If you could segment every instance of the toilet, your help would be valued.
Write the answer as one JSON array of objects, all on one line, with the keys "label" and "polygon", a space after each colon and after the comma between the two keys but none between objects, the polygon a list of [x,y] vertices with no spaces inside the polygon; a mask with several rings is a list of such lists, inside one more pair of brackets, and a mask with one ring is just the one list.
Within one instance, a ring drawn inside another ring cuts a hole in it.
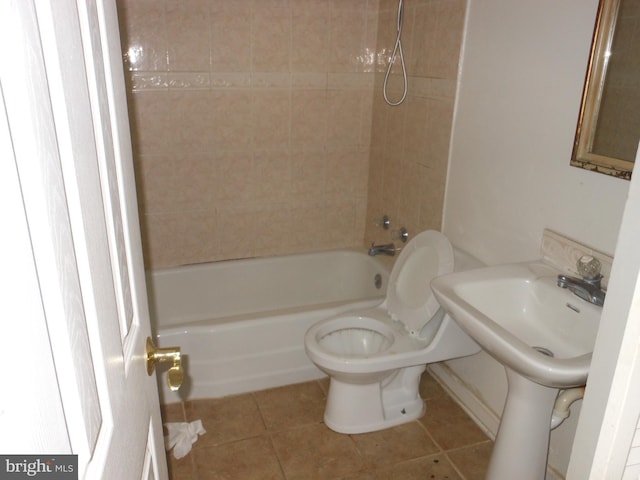
[{"label": "toilet", "polygon": [[390,276],[385,300],[379,306],[366,310],[349,312],[317,322],[305,334],[305,350],[312,362],[330,377],[330,385],[324,417],[325,424],[334,431],[351,434],[380,430],[411,421],[424,415],[425,407],[418,390],[421,376],[427,364],[474,354],[482,349],[442,310],[431,290],[430,283],[434,277],[453,272],[453,250],[448,238],[438,231],[428,230],[414,237],[402,250]]}]

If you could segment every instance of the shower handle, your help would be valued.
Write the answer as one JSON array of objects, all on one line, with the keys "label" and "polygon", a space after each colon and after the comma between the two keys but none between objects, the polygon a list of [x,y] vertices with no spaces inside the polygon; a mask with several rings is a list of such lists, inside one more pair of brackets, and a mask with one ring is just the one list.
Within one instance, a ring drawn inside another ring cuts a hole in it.
[{"label": "shower handle", "polygon": [[184,371],[182,365],[182,359],[180,347],[157,348],[151,338],[147,336],[146,347],[146,366],[148,375],[152,375],[157,363],[171,363],[172,365],[168,371],[167,383],[171,391],[177,391],[182,385],[184,377]]}]

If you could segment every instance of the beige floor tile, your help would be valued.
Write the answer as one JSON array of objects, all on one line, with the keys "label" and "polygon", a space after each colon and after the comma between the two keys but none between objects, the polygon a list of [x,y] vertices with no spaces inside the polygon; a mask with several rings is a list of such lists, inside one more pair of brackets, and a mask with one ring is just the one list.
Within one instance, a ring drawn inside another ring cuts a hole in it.
[{"label": "beige floor tile", "polygon": [[432,480],[462,480],[448,459],[444,455],[439,454],[405,462],[377,471],[375,478],[377,480],[423,480],[427,479]]},{"label": "beige floor tile", "polygon": [[184,407],[183,403],[170,403],[172,404],[161,405],[160,410],[161,408],[162,423],[174,422],[185,422]]},{"label": "beige floor tile", "polygon": [[437,397],[447,396],[447,394],[441,385],[426,371],[422,375],[421,380],[419,386],[419,391],[421,398],[426,400],[431,399]]},{"label": "beige floor tile", "polygon": [[180,459],[175,459],[171,452],[167,452],[167,461],[170,479],[173,480],[190,480],[194,478],[194,462],[192,453]]},{"label": "beige floor tile", "polygon": [[351,436],[365,463],[367,469],[382,467],[436,453],[440,451],[423,428],[417,421],[408,423],[384,430]]},{"label": "beige floor tile", "polygon": [[283,430],[289,428],[322,422],[326,400],[324,392],[318,383],[314,381],[261,391],[253,393],[267,429],[271,431]]},{"label": "beige floor tile", "polygon": [[263,435],[258,437],[245,439],[212,447],[198,448],[195,452],[195,457],[198,480],[282,480],[284,477],[268,435]]},{"label": "beige floor tile", "polygon": [[378,479],[376,471],[367,471],[365,472],[360,472],[339,477],[340,480],[374,480]]},{"label": "beige floor tile", "polygon": [[246,394],[218,399],[194,400],[186,403],[187,422],[201,419],[207,433],[199,437],[196,447],[205,447],[257,436],[265,433],[265,428],[255,400],[251,394]]},{"label": "beige floor tile", "polygon": [[273,443],[287,480],[316,480],[341,478],[347,475],[362,471],[364,464],[351,438],[347,435],[339,434],[330,430],[323,424],[316,424],[287,430],[273,434]]},{"label": "beige floor tile", "polygon": [[447,452],[447,455],[452,462],[464,476],[465,480],[484,480],[487,470],[494,442],[488,441],[482,443],[459,449]]},{"label": "beige floor tile", "polygon": [[420,382],[420,395],[426,400],[427,412],[422,419],[382,431],[356,435],[345,435],[334,432],[321,423],[329,384],[328,377],[322,380],[219,399],[198,400],[162,406],[163,422],[202,420],[207,433],[199,439],[190,455],[181,460],[169,459],[170,479],[175,480],[253,480],[297,480],[332,479],[353,480],[438,479],[461,480],[459,472],[468,480],[484,479],[493,444],[429,374],[425,373]]},{"label": "beige floor tile", "polygon": [[454,449],[488,440],[488,438],[485,434],[451,398],[447,396],[436,397],[426,401],[426,414],[419,420],[427,429],[436,442],[445,450]]}]

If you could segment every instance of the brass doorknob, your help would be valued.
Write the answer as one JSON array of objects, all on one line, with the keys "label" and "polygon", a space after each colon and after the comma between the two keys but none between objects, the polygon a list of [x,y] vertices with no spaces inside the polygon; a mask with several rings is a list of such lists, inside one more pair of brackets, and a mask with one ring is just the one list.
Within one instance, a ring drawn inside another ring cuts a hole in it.
[{"label": "brass doorknob", "polygon": [[182,385],[184,377],[180,347],[157,348],[152,340],[149,336],[146,343],[147,365],[147,374],[152,375],[154,371],[156,363],[171,362],[172,364],[168,371],[167,383],[171,391],[177,391]]}]

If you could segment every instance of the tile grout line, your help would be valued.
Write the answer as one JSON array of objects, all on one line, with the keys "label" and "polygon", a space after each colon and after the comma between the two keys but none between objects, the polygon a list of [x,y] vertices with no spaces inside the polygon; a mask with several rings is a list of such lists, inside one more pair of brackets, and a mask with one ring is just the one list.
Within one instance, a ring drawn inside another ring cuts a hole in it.
[{"label": "tile grout line", "polygon": [[[424,423],[419,420],[421,419],[416,419],[415,422],[417,422],[419,426],[423,429],[434,444],[439,450],[439,453],[444,453],[445,451],[444,447],[439,443],[429,430],[427,426]],[[426,409],[425,412],[421,418],[422,418],[427,415]],[[423,397],[423,401],[426,405],[426,401]]]},{"label": "tile grout line", "polygon": [[268,428],[266,422],[262,409],[255,392],[250,392],[250,393],[256,404],[264,428],[273,452],[274,457],[278,464],[279,469],[281,473],[283,480],[286,480],[287,477],[284,468],[277,451],[273,437],[273,433],[279,433]]},{"label": "tile grout line", "polygon": [[287,476],[282,463],[279,456],[273,439],[273,435],[271,431],[267,432],[267,433],[271,447],[272,447],[273,453],[278,464],[282,477],[282,479],[286,480]]},{"label": "tile grout line", "polygon": [[489,439],[483,441],[464,446],[444,451],[443,453],[453,467],[456,472],[461,476],[462,480],[473,480],[466,477],[458,466],[458,462],[454,461],[449,455],[450,453],[458,451],[472,447],[481,445],[485,443],[491,443],[493,442]]},{"label": "tile grout line", "polygon": [[460,477],[463,480],[468,480],[467,478],[459,468],[457,464],[451,459],[447,453],[448,452],[443,452],[443,455],[447,460],[454,470]]}]

